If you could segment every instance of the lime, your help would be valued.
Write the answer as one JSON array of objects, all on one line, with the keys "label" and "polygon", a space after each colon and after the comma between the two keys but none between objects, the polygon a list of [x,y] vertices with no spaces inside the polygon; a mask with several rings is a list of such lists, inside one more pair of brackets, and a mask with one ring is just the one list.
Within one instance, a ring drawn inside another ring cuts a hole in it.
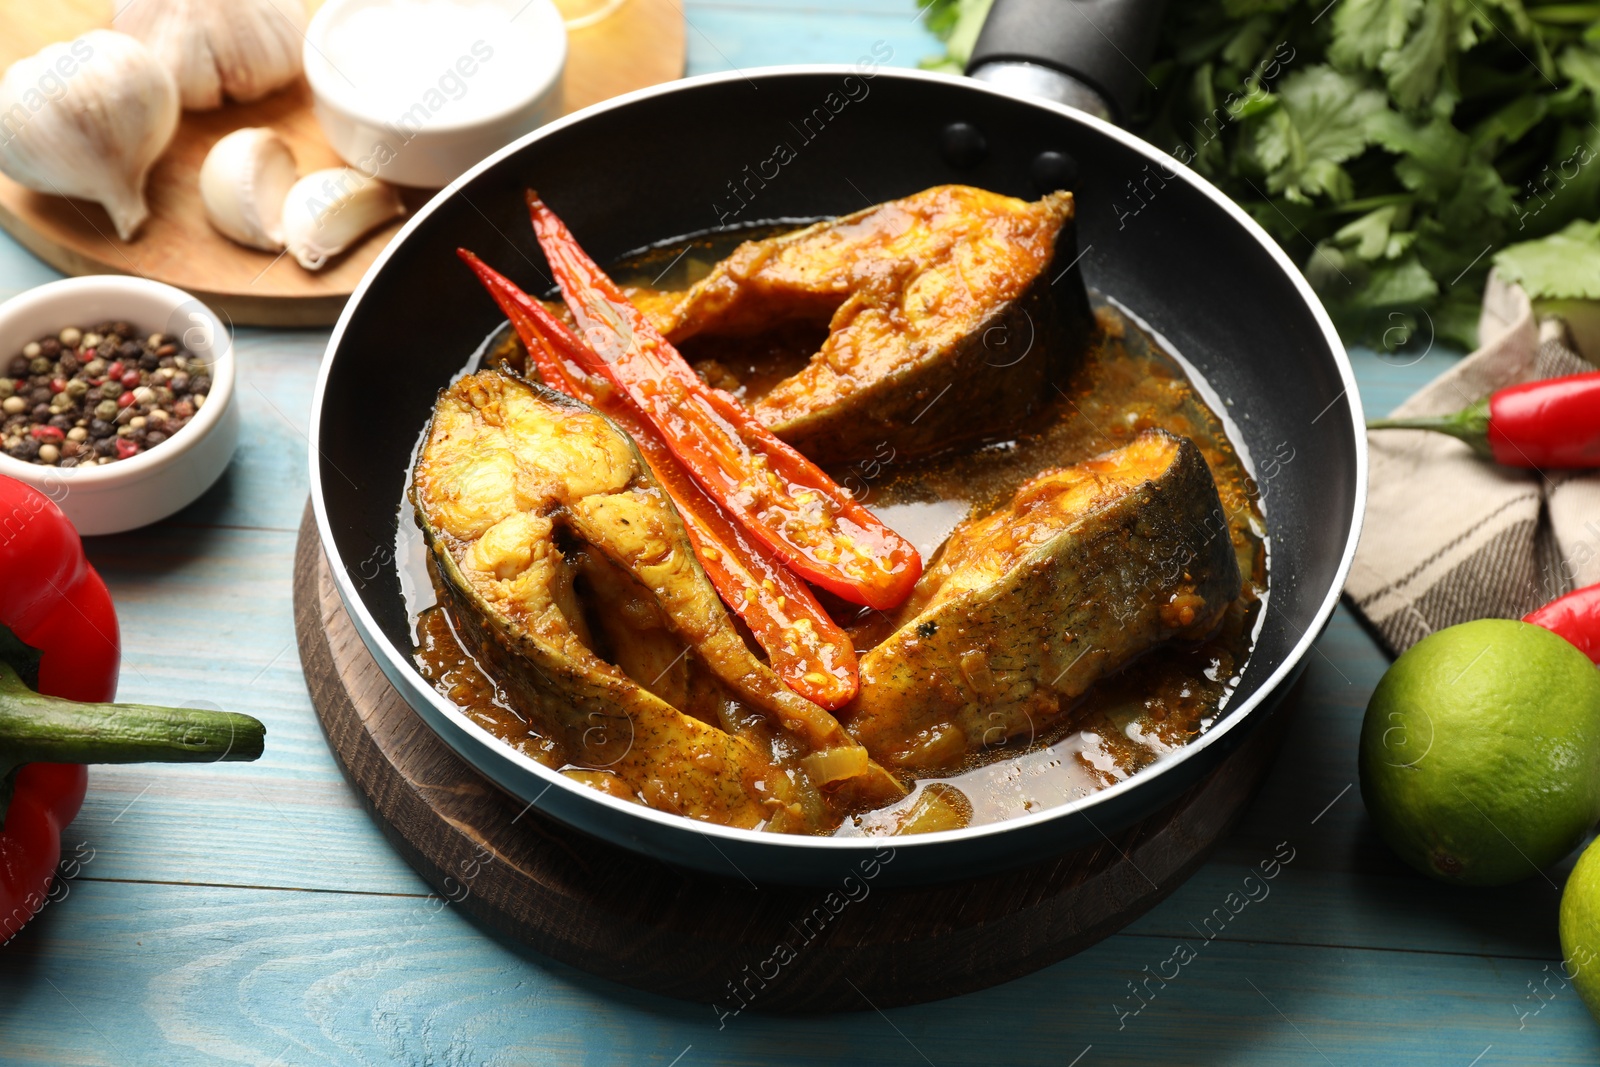
[{"label": "lime", "polygon": [[1600,839],[1586,849],[1568,878],[1561,900],[1559,926],[1564,966],[1580,996],[1596,1019],[1600,1021]]},{"label": "lime", "polygon": [[1600,671],[1571,643],[1542,627],[1510,620],[1481,620],[1451,627],[1426,637],[1396,660],[1372,694],[1361,729],[1359,765],[1362,796],[1381,836],[1402,859],[1425,874],[1459,884],[1498,885],[1526,878],[1568,854],[1600,816]]}]

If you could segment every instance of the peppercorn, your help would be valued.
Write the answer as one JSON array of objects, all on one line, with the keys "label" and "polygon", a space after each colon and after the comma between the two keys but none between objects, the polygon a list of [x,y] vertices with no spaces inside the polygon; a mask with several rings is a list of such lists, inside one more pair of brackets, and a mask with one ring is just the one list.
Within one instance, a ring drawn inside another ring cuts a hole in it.
[{"label": "peppercorn", "polygon": [[[67,326],[50,336],[27,342],[18,354],[0,361],[9,374],[0,376],[0,447],[10,454],[31,453],[26,441],[42,442],[54,450],[27,456],[31,461],[69,466],[94,466],[127,458],[164,442],[187,423],[204,404],[211,385],[207,364],[184,349],[179,341],[159,333],[142,336],[131,323],[105,321],[87,327]],[[174,378],[181,380],[183,397],[170,387]]]}]

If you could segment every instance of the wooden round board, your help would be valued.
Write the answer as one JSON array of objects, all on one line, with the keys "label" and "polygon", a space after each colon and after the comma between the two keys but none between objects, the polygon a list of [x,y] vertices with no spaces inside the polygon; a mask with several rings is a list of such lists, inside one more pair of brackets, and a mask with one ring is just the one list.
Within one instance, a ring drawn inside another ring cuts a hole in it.
[{"label": "wooden round board", "polygon": [[[138,274],[188,290],[237,325],[306,326],[332,324],[357,283],[404,220],[374,233],[319,272],[306,272],[290,258],[246,248],[221,237],[206,221],[198,196],[198,170],[211,146],[225,133],[247,126],[271,126],[291,144],[301,173],[344,164],[323,139],[311,109],[311,93],[303,80],[253,104],[229,104],[213,112],[185,112],[173,143],[153,169],[146,188],[152,215],[132,242],[120,241],[100,205],[32,192],[0,174],[0,226],[48,264],[70,275],[109,273]],[[684,20],[676,0],[628,0],[614,15],[594,25],[571,31],[563,90],[566,109],[572,111],[618,94],[681,77],[685,63]],[[0,0],[0,69],[46,45],[110,23],[112,0]],[[407,206],[415,210],[433,191],[405,190]]]},{"label": "wooden round board", "polygon": [[762,886],[685,871],[611,846],[542,816],[480,776],[434,735],[384,677],[351,623],[335,588],[308,505],[296,552],[294,602],[300,656],[311,698],[336,759],[390,841],[441,895],[495,933],[585,971],[652,992],[704,1003],[721,1013],[861,1010],[944,998],[1006,982],[1074,954],[1126,925],[1176,888],[1204,859],[1253,797],[1279,744],[1285,713],[1262,725],[1224,764],[1170,807],[1098,846],[992,876],[921,888],[874,888],[868,880],[836,890]]}]

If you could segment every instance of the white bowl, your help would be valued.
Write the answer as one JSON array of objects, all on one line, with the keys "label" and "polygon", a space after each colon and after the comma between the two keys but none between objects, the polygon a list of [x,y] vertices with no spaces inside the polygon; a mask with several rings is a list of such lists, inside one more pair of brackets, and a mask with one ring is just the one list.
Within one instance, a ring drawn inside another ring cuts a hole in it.
[{"label": "white bowl", "polygon": [[70,326],[84,327],[108,320],[124,320],[147,332],[170,334],[210,365],[211,388],[204,406],[171,438],[136,456],[110,464],[65,469],[22,461],[0,452],[0,474],[30,484],[51,497],[83,535],[111,534],[151,524],[189,505],[216,481],[231,460],[239,439],[239,418],[235,396],[235,364],[230,334],[211,309],[185,292],[169,285],[130,276],[102,275],[67,279],[38,286],[0,304],[0,367],[27,343]]},{"label": "white bowl", "polygon": [[[487,155],[562,114],[561,79],[567,55],[566,28],[552,0],[354,0],[326,0],[308,25],[303,48],[304,69],[314,97],[314,112],[330,145],[351,167],[391,183],[428,188],[442,188]],[[417,16],[428,10],[451,12],[449,36],[418,32]]]}]

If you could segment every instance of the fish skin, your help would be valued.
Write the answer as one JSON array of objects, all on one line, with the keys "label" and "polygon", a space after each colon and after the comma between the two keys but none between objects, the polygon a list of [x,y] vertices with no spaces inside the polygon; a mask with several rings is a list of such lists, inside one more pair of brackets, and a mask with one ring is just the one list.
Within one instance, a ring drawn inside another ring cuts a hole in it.
[{"label": "fish skin", "polygon": [[[1197,445],[1162,431],[1150,429],[1129,445],[1077,467],[1044,473],[1023,486],[1009,507],[959,528],[893,620],[893,633],[861,658],[861,693],[842,713],[848,727],[886,767],[920,773],[949,771],[989,749],[1043,735],[1094,682],[1169,639],[1198,640],[1210,632],[1241,591],[1241,578],[1214,482]],[[1050,485],[1115,483],[1115,471],[1131,471],[1073,518],[1047,527],[996,575],[982,570],[1001,553],[984,551],[1023,529],[1028,499],[1045,499]],[[1151,477],[1140,477],[1141,463],[1158,462]],[[977,562],[951,563],[952,556]]]},{"label": "fish skin", "polygon": [[611,673],[552,648],[474,595],[441,539],[424,529],[450,600],[448,608],[464,646],[490,670],[514,707],[559,745],[564,757],[575,767],[611,771],[652,807],[723,825],[798,831],[810,830],[791,783],[749,742],[683,714],[619,672]]},{"label": "fish skin", "polygon": [[[751,741],[683,713],[592,652],[560,606],[570,599],[571,566],[554,544],[557,526],[584,541],[638,581],[655,598],[671,628],[733,695],[777,720],[813,750],[862,750],[826,712],[795,694],[748,650],[692,552],[680,518],[629,437],[607,418],[571,398],[497,370],[464,377],[442,391],[413,475],[412,501],[459,633],[490,668],[517,707],[553,737],[572,764],[613,771],[656,808],[734,826],[815,831],[827,812],[811,783],[780,768]],[[863,782],[841,782],[838,791],[856,803],[894,799],[904,788],[862,754]]]},{"label": "fish skin", "polygon": [[829,338],[807,366],[755,401],[752,408],[765,425],[821,465],[837,465],[872,456],[887,446],[900,455],[922,455],[969,443],[1012,436],[1048,405],[1052,384],[1068,378],[1095,329],[1077,259],[1074,203],[1071,193],[1054,193],[1032,203],[964,186],[940,186],[802,230],[742,245],[687,293],[665,318],[664,328],[674,343],[703,333],[741,334],[757,331],[783,320],[831,317]]}]

